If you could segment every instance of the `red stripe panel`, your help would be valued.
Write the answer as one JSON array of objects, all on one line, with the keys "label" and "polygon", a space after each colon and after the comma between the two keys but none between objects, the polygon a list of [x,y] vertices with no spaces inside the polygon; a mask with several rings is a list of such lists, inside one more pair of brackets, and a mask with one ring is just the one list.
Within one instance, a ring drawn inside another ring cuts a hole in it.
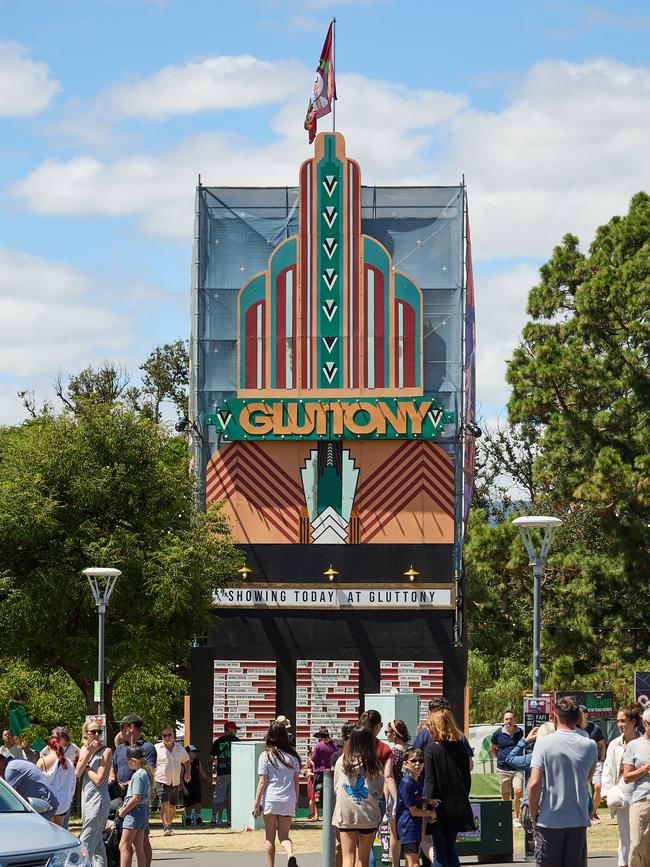
[{"label": "red stripe panel", "polygon": [[409,388],[414,388],[416,383],[415,358],[415,312],[411,306],[402,302],[403,312],[403,325],[404,338],[403,342],[404,362],[404,387]]},{"label": "red stripe panel", "polygon": [[385,341],[386,331],[384,297],[384,276],[382,272],[374,268],[375,274],[374,300],[375,310],[374,364],[375,370],[375,388],[382,388],[386,386],[384,374],[385,374],[385,368],[384,364],[387,347]]},{"label": "red stripe panel", "polygon": [[283,269],[277,276],[275,290],[275,383],[275,387],[280,388],[286,388],[286,335],[285,331],[286,325],[286,274],[288,269]]},{"label": "red stripe panel", "polygon": [[300,228],[301,258],[300,287],[301,312],[300,317],[300,345],[299,349],[301,360],[301,373],[299,387],[307,388],[307,356],[308,348],[306,336],[307,332],[307,269],[311,266],[307,259],[307,240],[310,229],[311,215],[307,213],[307,198],[306,193],[308,176],[311,171],[311,160],[302,167],[300,177]]},{"label": "red stripe panel", "polygon": [[257,388],[257,308],[259,303],[255,303],[249,307],[245,314],[245,388]]}]

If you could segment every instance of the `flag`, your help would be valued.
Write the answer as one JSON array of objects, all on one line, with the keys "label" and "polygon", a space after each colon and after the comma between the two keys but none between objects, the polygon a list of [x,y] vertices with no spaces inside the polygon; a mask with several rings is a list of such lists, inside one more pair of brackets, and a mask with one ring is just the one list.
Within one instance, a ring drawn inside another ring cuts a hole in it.
[{"label": "flag", "polygon": [[475,370],[476,341],[474,285],[469,214],[467,209],[466,214],[466,290],[465,313],[465,347],[464,370],[464,422],[463,491],[463,524],[466,524],[473,491],[475,455],[475,436],[467,427],[475,424],[476,418],[476,393]]},{"label": "flag", "polygon": [[336,98],[335,75],[333,58],[334,22],[332,22],[328,30],[319,61],[308,105],[304,126],[309,134],[309,143],[312,143],[316,135],[317,119],[332,111],[332,103]]}]

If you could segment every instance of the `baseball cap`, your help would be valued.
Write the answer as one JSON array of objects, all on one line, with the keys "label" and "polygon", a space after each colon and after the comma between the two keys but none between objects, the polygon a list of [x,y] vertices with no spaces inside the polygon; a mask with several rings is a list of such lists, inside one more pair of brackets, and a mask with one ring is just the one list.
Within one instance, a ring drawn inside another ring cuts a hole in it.
[{"label": "baseball cap", "polygon": [[236,730],[239,728],[237,724],[233,721],[226,721],[224,724],[224,729],[231,728],[235,729]]},{"label": "baseball cap", "polygon": [[588,712],[588,708],[584,704],[580,704],[579,707],[580,711],[584,713]]},{"label": "baseball cap", "polygon": [[143,719],[136,714],[127,714],[123,719],[117,722],[117,726],[132,725],[141,729],[143,726]]},{"label": "baseball cap", "polygon": [[190,752],[199,752],[199,751],[198,747],[192,744],[191,744],[186,747],[186,751],[189,753]]}]

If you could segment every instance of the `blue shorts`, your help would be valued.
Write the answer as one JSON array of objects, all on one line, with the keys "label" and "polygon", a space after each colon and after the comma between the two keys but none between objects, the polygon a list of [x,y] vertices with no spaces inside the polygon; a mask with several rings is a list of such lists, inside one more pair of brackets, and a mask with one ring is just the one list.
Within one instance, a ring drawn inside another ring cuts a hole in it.
[{"label": "blue shorts", "polygon": [[148,828],[149,814],[149,805],[139,804],[126,814],[123,819],[123,828],[128,829],[145,830]]}]

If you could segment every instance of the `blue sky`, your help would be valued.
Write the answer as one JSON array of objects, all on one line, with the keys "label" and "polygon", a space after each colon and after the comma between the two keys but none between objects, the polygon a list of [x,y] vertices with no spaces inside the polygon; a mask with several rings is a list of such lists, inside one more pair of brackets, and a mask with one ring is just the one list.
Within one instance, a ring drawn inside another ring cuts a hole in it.
[{"label": "blue sky", "polygon": [[649,10],[640,2],[439,3],[402,0],[207,2],[203,0],[60,0],[0,2],[0,424],[22,417],[16,388],[29,387],[45,398],[55,376],[110,357],[134,371],[155,344],[187,335],[193,192],[199,171],[207,184],[294,184],[299,162],[310,154],[302,124],[313,71],[331,15],[337,16],[337,120],[369,183],[456,183],[464,171],[469,189],[476,266],[480,412],[486,419],[501,414],[508,394],[503,381],[504,365],[525,319],[525,299],[538,267],[566,231],[575,231],[587,245],[597,224],[626,209],[631,194],[648,186],[650,125]]}]

